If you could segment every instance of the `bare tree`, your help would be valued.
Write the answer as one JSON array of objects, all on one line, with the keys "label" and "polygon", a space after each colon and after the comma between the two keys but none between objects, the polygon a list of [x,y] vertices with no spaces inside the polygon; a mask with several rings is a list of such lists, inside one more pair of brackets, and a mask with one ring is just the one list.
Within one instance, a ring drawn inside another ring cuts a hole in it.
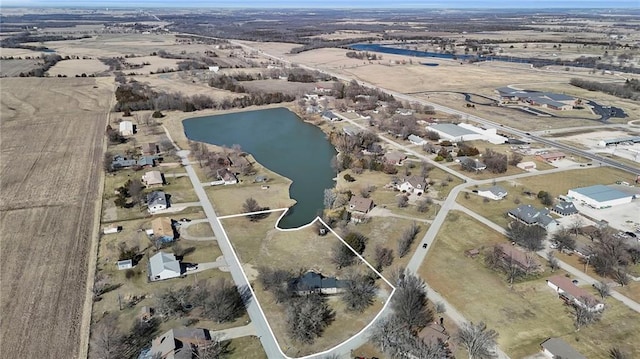
[{"label": "bare tree", "polygon": [[615,271],[614,275],[615,281],[623,287],[629,284],[630,278],[627,272],[627,268],[619,268]]},{"label": "bare tree", "polygon": [[306,296],[294,298],[289,302],[286,311],[287,331],[292,338],[300,342],[308,344],[312,343],[316,337],[321,336],[326,326],[333,321],[335,314],[327,302],[327,298],[315,293]]},{"label": "bare tree", "polygon": [[405,195],[400,195],[396,197],[397,205],[399,208],[403,208],[408,206],[408,197]]},{"label": "bare tree", "polygon": [[339,269],[352,265],[355,257],[354,253],[347,247],[341,242],[336,242],[332,248],[332,252],[331,259],[332,263]]},{"label": "bare tree", "polygon": [[120,358],[120,354],[123,337],[122,333],[119,332],[115,316],[111,315],[108,315],[98,322],[91,333],[91,357],[99,359],[116,359]]},{"label": "bare tree", "polygon": [[406,272],[403,279],[400,281],[392,300],[391,306],[396,316],[410,327],[420,327],[424,326],[429,322],[433,320],[433,312],[427,307],[426,288],[424,281],[420,278],[410,272]]},{"label": "bare tree", "polygon": [[574,237],[572,237],[570,233],[566,230],[561,230],[554,233],[552,237],[557,244],[557,249],[560,251],[564,250],[568,250],[573,251],[576,247],[576,242]]},{"label": "bare tree", "polygon": [[629,359],[631,358],[627,353],[623,352],[620,348],[616,347],[614,347],[609,350],[609,358],[612,359]]},{"label": "bare tree", "polygon": [[412,223],[403,233],[398,243],[398,254],[400,258],[404,257],[409,251],[411,246],[420,230],[420,226],[416,222],[412,222]]},{"label": "bare tree", "polygon": [[375,257],[374,262],[378,271],[381,271],[383,267],[386,267],[392,264],[394,257],[393,250],[379,245],[375,249]]},{"label": "bare tree", "polygon": [[439,343],[426,343],[412,333],[410,327],[398,318],[393,317],[381,319],[374,327],[371,337],[371,341],[383,352],[392,358],[402,358],[411,357],[425,359],[439,359],[449,357],[449,353],[445,347]]},{"label": "bare tree", "polygon": [[427,212],[429,209],[429,204],[430,206],[429,200],[425,199],[421,199],[417,201],[416,202],[416,208],[418,212],[423,213]]},{"label": "bare tree", "polygon": [[603,299],[604,299],[611,294],[610,293],[611,289],[609,284],[603,281],[599,281],[599,282],[593,284],[594,288],[597,290],[601,297]]},{"label": "bare tree", "polygon": [[457,341],[468,351],[469,359],[482,359],[495,358],[496,356],[494,349],[498,335],[496,331],[492,329],[488,329],[485,323],[481,322],[477,324],[472,323],[466,323],[461,326],[456,336]]},{"label": "bare tree", "polygon": [[582,304],[573,304],[574,320],[574,325],[577,332],[583,327],[591,324],[599,320],[601,316],[601,312],[593,309],[594,303],[595,305],[593,298],[583,297],[578,298]]},{"label": "bare tree", "polygon": [[518,221],[511,221],[506,229],[506,234],[509,239],[519,244],[530,251],[536,251],[542,249],[542,241],[546,235],[546,231],[542,228],[538,226],[528,226]]},{"label": "bare tree", "polygon": [[220,279],[213,285],[207,300],[207,311],[205,314],[207,317],[220,323],[232,321],[241,316],[244,312],[244,304],[243,299],[237,287],[231,282],[224,279]]},{"label": "bare tree", "polygon": [[559,262],[555,255],[553,251],[549,251],[547,254],[547,258],[549,266],[552,272],[553,272],[559,268]]},{"label": "bare tree", "polygon": [[373,303],[378,288],[373,278],[359,274],[353,274],[344,279],[347,284],[341,298],[345,303],[348,310],[358,312],[362,312]]},{"label": "bare tree", "polygon": [[156,301],[155,310],[158,315],[165,318],[169,318],[179,316],[186,313],[186,306],[191,295],[191,287],[187,286],[176,290],[170,287],[164,291],[157,294],[156,297]]},{"label": "bare tree", "polygon": [[229,347],[230,345],[230,341],[223,341],[216,335],[212,336],[210,341],[203,345],[199,345],[193,354],[195,359],[220,359],[225,357],[231,352]]}]

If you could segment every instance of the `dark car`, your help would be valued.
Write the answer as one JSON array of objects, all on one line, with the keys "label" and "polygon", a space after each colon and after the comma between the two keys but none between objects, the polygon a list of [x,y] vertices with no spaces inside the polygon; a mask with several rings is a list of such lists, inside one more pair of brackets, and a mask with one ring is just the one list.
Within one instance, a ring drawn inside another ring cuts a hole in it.
[{"label": "dark car", "polygon": [[422,247],[423,248],[427,248],[428,244],[426,243],[424,243]]}]

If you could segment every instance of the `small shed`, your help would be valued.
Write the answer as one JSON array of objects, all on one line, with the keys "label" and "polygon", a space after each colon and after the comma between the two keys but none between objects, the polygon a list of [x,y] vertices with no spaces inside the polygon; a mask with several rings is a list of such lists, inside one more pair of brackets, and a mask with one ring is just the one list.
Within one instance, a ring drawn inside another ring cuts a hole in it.
[{"label": "small shed", "polygon": [[124,270],[128,269],[133,268],[133,263],[132,259],[127,259],[129,260],[122,260],[117,262],[118,271],[119,270]]},{"label": "small shed", "polygon": [[103,228],[103,234],[113,234],[117,233],[122,230],[122,227],[120,226],[114,225],[110,225],[110,226]]}]

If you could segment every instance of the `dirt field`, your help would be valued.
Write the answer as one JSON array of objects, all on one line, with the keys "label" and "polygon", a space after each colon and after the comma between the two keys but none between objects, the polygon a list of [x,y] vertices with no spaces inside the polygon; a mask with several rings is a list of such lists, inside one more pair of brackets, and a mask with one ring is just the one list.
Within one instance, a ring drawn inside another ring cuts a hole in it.
[{"label": "dirt field", "polygon": [[0,60],[0,77],[17,77],[20,73],[24,72],[25,73],[29,71],[38,67],[39,60]]},{"label": "dirt field", "polygon": [[89,59],[85,60],[79,59],[75,59],[71,60],[67,60],[59,62],[51,68],[48,72],[50,76],[67,75],[65,76],[72,77],[78,75],[87,74],[85,75],[97,74],[101,72],[109,70],[109,67],[96,59]]},{"label": "dirt field", "polygon": [[91,302],[86,302],[88,291],[86,287],[88,273],[94,273],[91,252],[97,225],[101,187],[104,128],[107,122],[107,112],[113,97],[112,79],[59,79],[22,78],[1,80],[2,140],[1,147],[2,171],[0,217],[3,235],[0,244],[2,254],[1,341],[12,345],[3,345],[3,356],[19,358],[85,358]]}]

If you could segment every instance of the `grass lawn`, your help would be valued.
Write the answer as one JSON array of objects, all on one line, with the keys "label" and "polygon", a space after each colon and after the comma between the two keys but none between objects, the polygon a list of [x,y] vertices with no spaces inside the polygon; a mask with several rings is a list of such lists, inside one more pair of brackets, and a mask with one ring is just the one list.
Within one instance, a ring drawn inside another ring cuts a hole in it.
[{"label": "grass lawn", "polygon": [[[504,199],[499,201],[489,200],[489,202],[484,202],[485,198],[479,196],[475,193],[468,193],[468,198],[465,198],[465,192],[461,192],[458,196],[456,200],[459,204],[472,210],[480,214],[495,223],[505,227],[512,219],[505,215],[510,210],[517,207],[522,204],[530,204],[538,208],[544,207],[535,196],[529,197],[521,194],[520,188],[512,188],[509,183],[502,182],[497,184],[508,190],[509,195]],[[520,204],[516,204],[514,200],[519,198]],[[481,187],[489,187],[490,185]]]},{"label": "grass lawn", "polygon": [[[348,225],[347,229],[359,232],[367,236],[369,240],[362,256],[375,266],[374,254],[376,246],[386,247],[394,251],[394,260],[391,267],[401,266],[405,267],[416,249],[420,246],[421,241],[428,228],[428,224],[417,222],[420,227],[420,231],[416,236],[413,244],[408,254],[404,258],[399,258],[397,254],[398,242],[404,231],[411,225],[412,221],[407,219],[388,217],[372,217],[370,221],[366,223],[354,224],[352,223]],[[388,274],[383,269],[382,274],[384,275]]]},{"label": "grass lawn", "polygon": [[243,207],[244,202],[249,198],[254,198],[261,207],[267,207],[271,209],[287,208],[293,205],[295,201],[289,198],[289,189],[290,183],[283,183],[276,180],[268,182],[269,189],[262,189],[261,184],[257,183],[243,183],[232,185],[208,187],[206,189],[208,196],[215,208],[217,214],[222,216],[227,215],[242,213],[244,212]]},{"label": "grass lawn", "polygon": [[[300,356],[328,349],[344,341],[367,325],[384,305],[378,300],[363,313],[354,313],[346,311],[339,297],[330,297],[329,302],[336,313],[336,317],[320,338],[310,345],[305,345],[291,340],[286,333],[286,323],[282,305],[276,303],[271,293],[263,291],[261,286],[253,280],[257,274],[257,268],[261,266],[288,269],[295,271],[313,269],[327,276],[343,277],[348,272],[355,270],[363,271],[370,270],[363,263],[339,270],[330,262],[331,248],[340,241],[330,233],[325,236],[319,236],[313,226],[293,231],[283,231],[273,228],[278,214],[274,213],[269,217],[257,222],[250,222],[244,217],[223,219],[223,224],[249,278],[263,309],[280,345],[285,353],[292,356]],[[384,290],[386,285],[380,280],[379,284]],[[386,287],[389,294],[392,288]]]},{"label": "grass lawn", "polygon": [[171,196],[170,200],[172,204],[173,203],[196,202],[198,198],[192,185],[189,177],[183,176],[185,177],[171,178],[167,178],[167,184],[160,189]]},{"label": "grass lawn", "polygon": [[203,222],[205,223],[197,223],[190,225],[187,229],[186,227],[186,232],[190,235],[196,237],[213,237],[214,235],[213,231],[210,224],[207,222]]},{"label": "grass lawn", "polygon": [[572,170],[556,173],[518,179],[514,181],[518,183],[520,188],[518,192],[521,192],[526,189],[535,193],[541,190],[545,190],[555,196],[563,194],[566,195],[568,189],[593,185],[598,184],[612,184],[618,181],[624,181],[633,182],[633,175],[627,172],[608,167],[595,167],[576,170]]},{"label": "grass lawn", "polygon": [[639,303],[640,301],[640,282],[630,281],[631,282],[627,285],[623,287],[618,287],[614,288],[615,290]]},{"label": "grass lawn", "polygon": [[540,277],[515,284],[513,290],[509,288],[503,276],[485,267],[482,256],[473,259],[465,257],[463,253],[465,249],[487,247],[494,243],[504,241],[504,237],[462,213],[457,213],[447,219],[438,235],[437,239],[419,273],[436,290],[440,293],[470,321],[484,321],[499,333],[498,343],[511,357],[519,358],[539,352],[539,343],[549,337],[562,336],[587,357],[604,357],[610,346],[617,345],[632,351],[631,345],[639,339],[640,315],[619,304],[615,299],[606,299],[607,308],[601,322],[575,332],[570,311],[546,284],[545,278],[562,272],[550,273],[546,272]]},{"label": "grass lawn", "polygon": [[229,348],[232,353],[227,357],[230,359],[243,359],[247,358],[256,359],[267,359],[267,356],[263,349],[259,339],[254,336],[248,336],[246,337],[237,338],[231,340]]}]

